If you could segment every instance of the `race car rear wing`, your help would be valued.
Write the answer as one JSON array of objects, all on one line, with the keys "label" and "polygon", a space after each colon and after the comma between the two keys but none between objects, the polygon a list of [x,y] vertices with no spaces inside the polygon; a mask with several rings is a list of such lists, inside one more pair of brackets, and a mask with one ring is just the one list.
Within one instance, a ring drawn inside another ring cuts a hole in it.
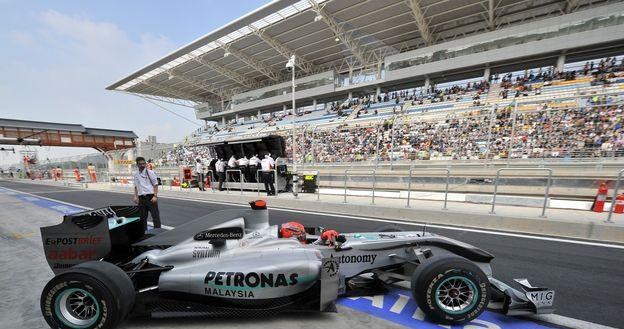
[{"label": "race car rear wing", "polygon": [[42,241],[46,258],[52,271],[57,274],[77,264],[92,260],[99,260],[113,255],[120,256],[129,255],[131,244],[144,237],[144,223],[140,222],[139,209],[135,206],[110,206],[64,216],[61,224],[41,228]]}]

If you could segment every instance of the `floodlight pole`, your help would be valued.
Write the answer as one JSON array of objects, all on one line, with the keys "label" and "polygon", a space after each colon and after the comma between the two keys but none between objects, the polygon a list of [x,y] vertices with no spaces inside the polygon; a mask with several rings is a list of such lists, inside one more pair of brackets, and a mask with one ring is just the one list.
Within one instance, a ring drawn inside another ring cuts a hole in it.
[{"label": "floodlight pole", "polygon": [[[293,65],[291,70],[292,72],[292,92],[291,90],[292,98],[292,145],[293,169],[293,173],[296,173],[296,131],[295,127],[296,121],[295,86],[295,68],[296,70],[295,61],[295,55],[292,55],[290,59]],[[293,189],[295,184],[293,179]]]}]

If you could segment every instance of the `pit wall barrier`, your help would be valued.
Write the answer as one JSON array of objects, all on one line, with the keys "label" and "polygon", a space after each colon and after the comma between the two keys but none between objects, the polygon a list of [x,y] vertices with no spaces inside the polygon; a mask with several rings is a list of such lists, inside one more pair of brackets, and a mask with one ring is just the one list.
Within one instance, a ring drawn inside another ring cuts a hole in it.
[{"label": "pit wall barrier", "polygon": [[[342,203],[344,190],[340,189],[336,195],[300,195],[297,200],[288,192],[278,198],[267,197],[271,207],[289,209],[302,212],[335,214],[376,221],[382,226],[385,220],[396,220],[429,226],[444,225],[462,230],[468,228],[495,230],[517,234],[522,233],[591,240],[624,244],[624,222],[615,214],[612,223],[607,223],[596,216],[605,214],[597,214],[585,211],[550,209],[551,214],[548,219],[538,217],[539,211],[534,214],[519,207],[506,206],[500,205],[496,214],[487,214],[491,203],[476,206],[469,206],[465,203],[453,202],[453,194],[448,194],[448,210],[440,210],[425,204],[406,208],[404,202],[384,198],[375,205],[370,205],[367,198],[349,198],[350,203]],[[195,190],[187,194],[178,187],[165,187],[158,192],[160,196],[228,204],[238,204],[245,207],[249,201],[259,199],[255,192],[247,192],[243,194],[212,193]],[[88,184],[88,189],[132,193],[132,189],[125,189],[119,185],[99,184]],[[50,181],[35,181],[35,183],[47,185],[61,185],[61,183]],[[439,199],[441,205],[444,199],[442,194]],[[377,192],[376,197],[381,197],[381,192]]]},{"label": "pit wall barrier", "polygon": [[[349,203],[349,196],[356,197],[370,197],[370,204],[374,206],[376,198],[406,199],[405,207],[410,209],[412,200],[437,200],[444,201],[440,209],[445,210],[449,201],[482,204],[491,204],[490,214],[495,214],[495,208],[497,204],[541,208],[540,217],[546,218],[548,209],[566,209],[589,210],[591,202],[582,200],[556,199],[551,198],[551,189],[555,170],[551,168],[537,167],[528,167],[524,168],[501,168],[496,171],[496,175],[490,187],[490,191],[484,191],[480,193],[465,193],[453,191],[458,184],[451,169],[441,169],[409,168],[407,178],[407,190],[398,190],[378,189],[378,179],[380,172],[374,169],[355,170],[347,169],[342,172],[342,187],[326,187],[326,176],[322,177],[317,170],[318,184],[316,191],[318,201],[322,200],[321,195],[342,195],[343,203]],[[531,178],[535,191],[542,189],[543,197],[526,196],[509,194],[507,189],[507,195],[499,191],[509,178],[522,179],[523,175]],[[227,190],[226,194],[230,194],[230,189],[239,190],[241,195],[246,190],[255,190],[258,196],[263,188],[259,173],[256,171],[256,183],[243,182],[241,170],[231,169],[226,172],[226,181],[230,181],[231,175],[237,173],[241,178],[239,182],[229,182],[226,186]],[[424,191],[414,188],[413,180],[424,175],[431,175],[432,171],[444,174],[443,180],[439,186],[443,189],[436,191]],[[104,172],[103,177],[107,177],[108,184],[126,189],[133,189],[133,176],[128,174],[122,175],[112,175]],[[178,190],[173,186],[172,173],[167,173],[168,177],[163,177],[156,171],[162,182],[161,190]],[[617,187],[613,191],[612,200],[616,197],[624,171],[622,168],[613,184]],[[606,213],[604,220],[608,223],[612,222],[613,212],[609,201],[605,206]],[[213,171],[209,170],[205,175],[209,178],[212,192],[216,193],[214,186],[216,182]],[[65,186],[80,187],[89,187],[82,184],[72,184],[71,180],[64,179]],[[190,184],[188,188],[179,188],[187,192],[191,190]],[[275,174],[275,183],[277,186],[277,175]]]}]

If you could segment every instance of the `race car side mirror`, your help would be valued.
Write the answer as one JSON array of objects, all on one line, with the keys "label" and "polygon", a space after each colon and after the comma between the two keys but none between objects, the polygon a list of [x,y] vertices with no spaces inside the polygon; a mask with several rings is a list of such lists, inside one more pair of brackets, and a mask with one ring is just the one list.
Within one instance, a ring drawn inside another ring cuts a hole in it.
[{"label": "race car side mirror", "polygon": [[257,200],[249,202],[250,205],[253,210],[263,210],[267,209],[266,205],[266,201],[262,200]]}]

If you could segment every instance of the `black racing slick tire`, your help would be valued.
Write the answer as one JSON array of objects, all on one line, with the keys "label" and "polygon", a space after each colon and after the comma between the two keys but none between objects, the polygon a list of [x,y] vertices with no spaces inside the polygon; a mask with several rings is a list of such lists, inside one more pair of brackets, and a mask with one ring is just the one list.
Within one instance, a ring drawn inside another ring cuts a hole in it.
[{"label": "black racing slick tire", "polygon": [[129,313],[134,305],[135,295],[134,287],[130,279],[121,269],[110,263],[93,261],[84,263],[74,267],[69,270],[58,275],[48,282],[42,293],[40,303],[42,314],[51,328],[74,329],[86,329],[99,328],[104,329],[115,328]]},{"label": "black racing slick tire", "polygon": [[417,267],[412,276],[411,283],[412,294],[419,307],[429,319],[437,323],[446,324],[458,324],[468,322],[476,318],[486,309],[490,299],[490,285],[487,277],[480,268],[470,261],[454,255],[432,257]]}]

